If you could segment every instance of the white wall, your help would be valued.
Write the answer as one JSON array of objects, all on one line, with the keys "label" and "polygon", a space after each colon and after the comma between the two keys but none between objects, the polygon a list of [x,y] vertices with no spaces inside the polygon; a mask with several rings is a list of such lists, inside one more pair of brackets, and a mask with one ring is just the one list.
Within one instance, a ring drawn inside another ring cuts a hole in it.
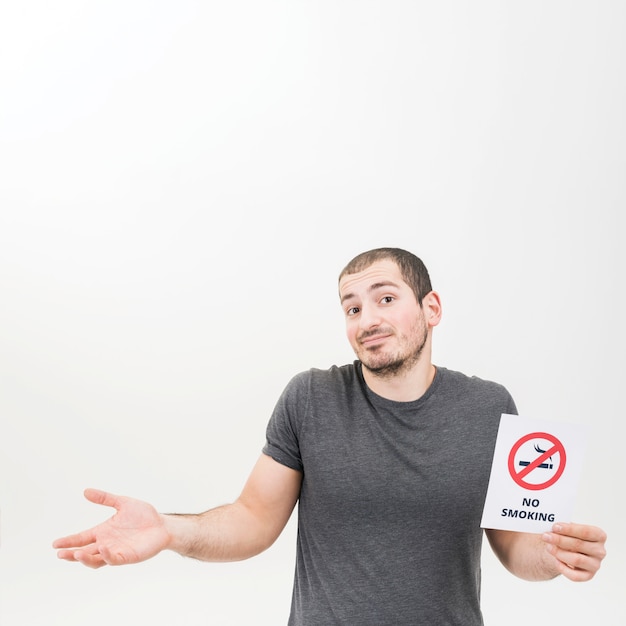
[{"label": "white wall", "polygon": [[607,529],[609,555],[596,579],[581,586],[564,580],[535,584],[515,580],[485,552],[483,600],[487,625],[626,623],[623,598],[625,545],[618,505],[625,475],[622,382],[624,348],[623,233],[626,86],[625,5],[620,2],[384,2],[380,1],[82,2],[6,2],[0,20],[0,619],[3,626],[165,623],[188,625],[284,624],[289,608],[295,537],[293,520],[274,548],[251,562],[228,565],[201,564],[167,553],[139,566],[94,571],[57,560],[50,541],[100,521],[107,513],[81,499],[88,485],[147,499],[164,511],[200,511],[235,497],[263,444],[265,425],[278,394],[294,372],[352,360],[336,298],[336,274],[356,252],[383,245],[406,247],[423,257],[443,298],[445,318],[435,335],[435,362],[505,383],[525,415],[592,424],[576,519]]}]

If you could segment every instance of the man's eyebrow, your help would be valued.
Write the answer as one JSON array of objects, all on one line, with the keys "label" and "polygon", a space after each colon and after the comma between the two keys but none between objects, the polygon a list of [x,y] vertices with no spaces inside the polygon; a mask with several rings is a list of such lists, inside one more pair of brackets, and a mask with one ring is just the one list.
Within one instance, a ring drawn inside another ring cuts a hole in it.
[{"label": "man's eyebrow", "polygon": [[[371,284],[368,288],[368,292],[372,292],[378,289],[388,287],[392,287],[399,288],[398,284],[392,281],[382,281]],[[355,293],[347,293],[342,296],[340,301],[342,305],[345,301],[355,297]]]}]

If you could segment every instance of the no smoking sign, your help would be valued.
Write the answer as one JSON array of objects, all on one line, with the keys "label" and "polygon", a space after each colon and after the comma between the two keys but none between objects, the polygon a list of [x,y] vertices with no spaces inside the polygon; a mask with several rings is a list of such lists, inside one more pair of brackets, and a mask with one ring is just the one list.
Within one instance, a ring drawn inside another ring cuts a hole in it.
[{"label": "no smoking sign", "polygon": [[586,427],[573,424],[524,418],[518,415],[503,414],[500,420],[481,524],[482,528],[496,528],[526,532],[545,532],[556,521],[571,521],[579,474],[582,467],[582,454],[586,439]]},{"label": "no smoking sign", "polygon": [[566,451],[560,440],[553,435],[543,432],[533,432],[522,437],[512,446],[508,459],[508,467],[510,475],[517,485],[529,490],[543,490],[555,484],[563,473],[566,463]]}]

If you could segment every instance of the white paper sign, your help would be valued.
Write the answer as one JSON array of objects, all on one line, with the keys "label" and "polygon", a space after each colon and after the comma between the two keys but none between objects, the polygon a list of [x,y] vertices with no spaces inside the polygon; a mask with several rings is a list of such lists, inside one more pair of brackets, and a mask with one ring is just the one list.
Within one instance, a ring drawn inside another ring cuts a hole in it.
[{"label": "white paper sign", "polygon": [[537,533],[549,531],[555,521],[570,522],[574,507],[576,492],[581,469],[587,430],[584,426],[524,418],[520,416],[502,414],[494,454],[489,484],[480,527]]}]

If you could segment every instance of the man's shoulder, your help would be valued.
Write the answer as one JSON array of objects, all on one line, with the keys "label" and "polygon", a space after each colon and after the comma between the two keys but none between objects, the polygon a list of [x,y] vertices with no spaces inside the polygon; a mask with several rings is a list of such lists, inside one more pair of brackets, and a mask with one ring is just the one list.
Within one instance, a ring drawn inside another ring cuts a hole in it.
[{"label": "man's shoulder", "polygon": [[345,402],[348,397],[354,398],[358,396],[361,388],[360,377],[357,362],[340,366],[334,365],[325,369],[315,367],[299,372],[293,376],[283,391],[282,398],[283,403],[299,407],[322,406]]},{"label": "man's shoulder", "polygon": [[352,385],[359,380],[360,375],[357,361],[352,363],[341,365],[333,365],[327,368],[320,368],[314,367],[299,373],[292,379],[296,384],[315,387],[324,386],[347,386]]},{"label": "man's shoulder", "polygon": [[509,392],[503,384],[477,375],[470,375],[463,372],[443,367],[437,367],[437,371],[441,378],[441,384],[447,389],[455,389],[460,392],[489,393],[499,395],[508,396]]}]

